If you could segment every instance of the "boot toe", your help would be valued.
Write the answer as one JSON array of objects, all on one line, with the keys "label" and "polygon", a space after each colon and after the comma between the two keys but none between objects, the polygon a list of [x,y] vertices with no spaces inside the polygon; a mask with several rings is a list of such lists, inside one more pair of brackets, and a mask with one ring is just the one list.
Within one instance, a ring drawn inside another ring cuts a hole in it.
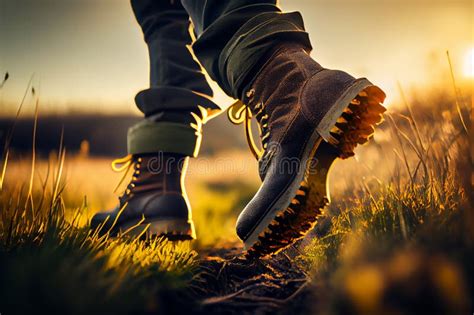
[{"label": "boot toe", "polygon": [[110,220],[111,214],[111,212],[110,211],[106,211],[104,212],[100,212],[95,214],[91,219],[90,224],[90,228],[93,230],[95,230],[107,220],[107,221]]}]

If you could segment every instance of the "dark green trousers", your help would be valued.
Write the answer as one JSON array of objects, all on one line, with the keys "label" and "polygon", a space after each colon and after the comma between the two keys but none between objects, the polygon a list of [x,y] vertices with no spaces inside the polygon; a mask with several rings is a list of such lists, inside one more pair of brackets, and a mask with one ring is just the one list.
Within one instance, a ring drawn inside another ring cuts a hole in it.
[{"label": "dark green trousers", "polygon": [[201,65],[208,74],[231,97],[241,99],[246,87],[250,85],[268,56],[280,45],[302,45],[311,50],[308,34],[305,31],[301,15],[297,12],[291,13],[282,13],[275,1],[251,0],[130,0],[137,20],[141,27],[149,50],[150,66],[150,88],[138,93],[135,100],[138,107],[144,114],[144,120],[130,128],[128,135],[128,154],[150,153],[159,151],[177,153],[189,156],[197,156],[202,136],[201,129],[204,121],[221,110],[212,100],[212,92],[201,69]]}]

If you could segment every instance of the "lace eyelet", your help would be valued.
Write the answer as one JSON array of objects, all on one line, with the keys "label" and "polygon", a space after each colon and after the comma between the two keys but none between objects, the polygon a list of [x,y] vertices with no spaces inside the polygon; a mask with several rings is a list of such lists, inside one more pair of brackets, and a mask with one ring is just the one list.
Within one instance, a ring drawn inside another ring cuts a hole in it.
[{"label": "lace eyelet", "polygon": [[[248,104],[253,102],[249,99],[247,105],[237,101],[235,104],[228,108],[227,113],[229,120],[234,124],[244,124],[247,142],[252,153],[258,161],[262,157],[267,146],[268,139],[270,138],[269,123],[268,125],[269,116],[265,110],[265,104],[262,102],[255,104],[253,110]],[[261,149],[256,145],[252,136],[251,127],[251,123],[252,117],[255,117],[260,127],[259,133],[261,136]],[[247,98],[251,98],[254,96],[255,90],[251,89],[245,94]],[[247,100],[243,100],[244,103]]]},{"label": "lace eyelet", "polygon": [[255,93],[255,89],[251,89],[246,93],[246,97],[249,99],[253,98],[253,97]]}]

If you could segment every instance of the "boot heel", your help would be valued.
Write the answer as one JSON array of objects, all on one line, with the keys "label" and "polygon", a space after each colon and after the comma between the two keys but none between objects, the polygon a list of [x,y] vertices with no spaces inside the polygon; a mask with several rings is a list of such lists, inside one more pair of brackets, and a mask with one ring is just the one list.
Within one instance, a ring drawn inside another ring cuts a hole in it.
[{"label": "boot heel", "polygon": [[151,235],[164,235],[170,239],[187,239],[191,240],[196,238],[195,231],[193,223],[188,221],[174,220],[161,220],[159,221],[151,222],[148,232]]},{"label": "boot heel", "polygon": [[317,128],[318,132],[324,140],[338,149],[340,153],[339,157],[343,159],[348,158],[354,155],[354,151],[357,145],[367,143],[372,137],[376,126],[384,120],[382,115],[387,109],[381,105],[385,98],[384,92],[379,88],[366,79],[358,79],[346,90],[322,119]]}]

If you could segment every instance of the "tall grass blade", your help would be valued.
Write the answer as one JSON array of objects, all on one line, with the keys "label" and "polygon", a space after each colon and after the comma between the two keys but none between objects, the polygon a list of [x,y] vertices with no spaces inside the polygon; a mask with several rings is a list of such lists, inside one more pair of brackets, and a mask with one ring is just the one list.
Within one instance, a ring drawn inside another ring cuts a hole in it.
[{"label": "tall grass blade", "polygon": [[396,137],[398,141],[399,146],[402,152],[403,157],[402,161],[403,161],[407,170],[407,172],[410,178],[412,188],[414,187],[415,183],[411,170],[409,165],[408,160],[403,144],[402,140],[400,136],[400,130],[392,116],[388,114],[390,125],[391,123],[392,130]]},{"label": "tall grass blade", "polygon": [[[4,145],[3,155],[2,176],[0,179],[0,191],[4,190],[3,189],[3,184],[6,172],[9,155],[9,149],[13,136],[19,116],[25,100],[35,75],[33,72],[27,85],[27,86],[17,110],[15,118],[11,127],[7,135]],[[7,72],[4,81],[8,79],[9,76]]]},{"label": "tall grass blade", "polygon": [[[37,125],[38,121],[39,105],[39,98],[37,98],[36,103],[35,109],[34,124],[33,130],[32,149],[32,155],[31,170],[29,182],[29,187],[27,197],[27,203],[30,199],[31,200],[32,212],[34,207],[33,202],[33,195],[32,197],[34,178],[35,171],[36,155],[36,143]],[[27,204],[25,204],[25,209],[26,207]]]},{"label": "tall grass blade", "polygon": [[4,159],[2,167],[2,171],[0,179],[0,193],[3,189],[3,185],[6,172],[9,156],[9,149],[6,149],[5,153],[4,154]]},{"label": "tall grass blade", "polygon": [[402,87],[401,83],[398,81],[397,83],[400,94],[404,103],[408,110],[411,120],[409,120],[410,124],[413,128],[420,144],[421,148],[422,148],[424,152],[425,150],[418,125],[414,117],[413,111],[411,106],[407,100],[406,96]]},{"label": "tall grass blade", "polygon": [[3,80],[1,84],[0,85],[0,89],[2,89],[4,85],[9,78],[9,74],[10,73],[6,72]]},{"label": "tall grass blade", "polygon": [[59,190],[60,182],[62,175],[65,159],[65,155],[66,151],[63,145],[64,137],[64,129],[62,129],[61,134],[60,143],[60,147],[58,153],[58,166],[55,177],[54,176],[53,183],[53,196],[51,201],[53,206],[57,201]]},{"label": "tall grass blade", "polygon": [[455,98],[456,109],[461,121],[461,123],[466,133],[469,134],[468,129],[465,123],[461,110],[459,102],[459,95],[457,85],[455,79],[454,72],[450,56],[449,51],[446,51],[448,61],[450,70],[451,78],[453,86]]}]

